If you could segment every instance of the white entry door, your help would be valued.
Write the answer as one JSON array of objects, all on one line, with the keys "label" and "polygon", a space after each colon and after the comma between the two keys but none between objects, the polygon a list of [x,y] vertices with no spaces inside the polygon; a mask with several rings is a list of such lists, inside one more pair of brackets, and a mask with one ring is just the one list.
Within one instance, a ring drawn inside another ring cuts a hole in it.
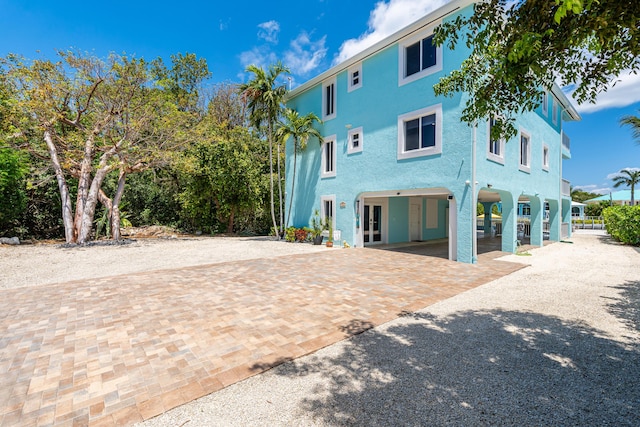
[{"label": "white entry door", "polygon": [[422,213],[421,204],[422,200],[418,199],[416,200],[411,200],[410,207],[409,219],[410,227],[410,241],[422,241],[421,218],[421,211]]}]

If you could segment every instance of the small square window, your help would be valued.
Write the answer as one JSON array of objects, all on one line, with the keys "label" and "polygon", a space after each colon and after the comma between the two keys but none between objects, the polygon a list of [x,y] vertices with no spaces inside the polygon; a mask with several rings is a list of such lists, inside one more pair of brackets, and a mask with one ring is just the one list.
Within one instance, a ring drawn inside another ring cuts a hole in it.
[{"label": "small square window", "polygon": [[358,63],[358,64],[348,69],[348,92],[350,92],[361,87],[362,87],[362,63]]},{"label": "small square window", "polygon": [[348,131],[348,139],[347,154],[351,154],[363,151],[363,136],[362,127],[352,129]]}]

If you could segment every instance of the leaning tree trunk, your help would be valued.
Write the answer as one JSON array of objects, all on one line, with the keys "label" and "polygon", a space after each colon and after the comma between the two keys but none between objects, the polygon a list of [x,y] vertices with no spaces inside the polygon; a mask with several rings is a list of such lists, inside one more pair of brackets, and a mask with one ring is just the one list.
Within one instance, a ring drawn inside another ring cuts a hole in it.
[{"label": "leaning tree trunk", "polygon": [[120,227],[121,220],[120,217],[119,205],[123,196],[127,173],[121,169],[118,181],[118,186],[115,194],[113,199],[112,208],[109,214],[110,218],[111,230],[111,235],[113,240],[121,240]]},{"label": "leaning tree trunk", "polygon": [[67,185],[53,140],[51,131],[47,129],[44,133],[44,137],[55,173],[61,198],[62,210],[62,216],[65,232],[65,239],[66,243],[71,243],[75,242],[74,226],[73,221],[73,210],[69,190]]}]

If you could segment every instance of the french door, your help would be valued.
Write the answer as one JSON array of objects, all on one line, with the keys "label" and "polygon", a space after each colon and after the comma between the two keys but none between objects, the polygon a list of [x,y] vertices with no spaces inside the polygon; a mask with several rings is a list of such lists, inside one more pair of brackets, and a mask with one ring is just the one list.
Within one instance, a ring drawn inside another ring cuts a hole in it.
[{"label": "french door", "polygon": [[382,205],[378,204],[364,204],[364,224],[363,222],[364,231],[363,236],[365,245],[369,244],[382,243],[382,219],[383,212]]}]

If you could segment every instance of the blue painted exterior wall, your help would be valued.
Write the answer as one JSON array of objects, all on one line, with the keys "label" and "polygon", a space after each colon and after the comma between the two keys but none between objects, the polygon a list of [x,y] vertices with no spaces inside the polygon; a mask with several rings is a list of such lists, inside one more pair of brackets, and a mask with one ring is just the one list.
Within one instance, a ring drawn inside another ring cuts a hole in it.
[{"label": "blue painted exterior wall", "polygon": [[[469,53],[465,48],[451,51],[443,47],[441,71],[399,86],[399,40],[361,60],[362,87],[348,92],[348,70],[338,68],[337,74],[326,78],[336,78],[336,117],[325,121],[318,129],[324,137],[336,136],[336,154],[335,177],[321,178],[322,148],[312,140],[306,151],[298,155],[294,200],[290,224],[299,227],[308,225],[315,209],[319,209],[321,196],[335,196],[336,204],[335,228],[341,230],[341,238],[354,246],[362,245],[362,203],[369,197],[388,197],[386,225],[388,232],[387,243],[404,242],[410,240],[409,219],[409,195],[422,197],[421,222],[421,238],[425,240],[446,238],[446,211],[449,206],[456,211],[456,260],[474,263],[472,240],[476,238],[473,223],[478,195],[481,189],[502,196],[502,207],[518,208],[518,197],[525,195],[536,200],[544,207],[544,200],[554,200],[559,207],[562,152],[560,110],[556,126],[551,119],[551,97],[547,116],[541,110],[521,115],[515,125],[530,134],[531,148],[530,171],[524,172],[519,169],[519,136],[506,142],[503,165],[487,159],[488,125],[480,122],[476,131],[476,194],[471,194],[473,129],[459,119],[466,100],[462,93],[451,98],[435,97],[432,86],[444,75],[457,68]],[[442,153],[408,159],[398,159],[398,117],[404,114],[440,104],[442,111]],[[314,86],[292,95],[286,105],[302,114],[312,112],[322,117],[322,81]],[[362,152],[348,154],[348,131],[362,126]],[[436,228],[427,228],[427,199],[435,197],[438,201],[438,222]],[[288,141],[286,148],[286,186],[288,195],[292,185],[293,150],[292,141]],[[506,250],[515,251],[515,219],[512,224],[507,213],[505,225]],[[549,148],[549,166],[546,171],[542,165],[543,143]],[[458,13],[468,14],[473,11],[471,5],[445,19],[455,19]],[[540,239],[531,239],[542,245],[542,231],[540,227]],[[446,195],[454,197],[451,205]]]}]

